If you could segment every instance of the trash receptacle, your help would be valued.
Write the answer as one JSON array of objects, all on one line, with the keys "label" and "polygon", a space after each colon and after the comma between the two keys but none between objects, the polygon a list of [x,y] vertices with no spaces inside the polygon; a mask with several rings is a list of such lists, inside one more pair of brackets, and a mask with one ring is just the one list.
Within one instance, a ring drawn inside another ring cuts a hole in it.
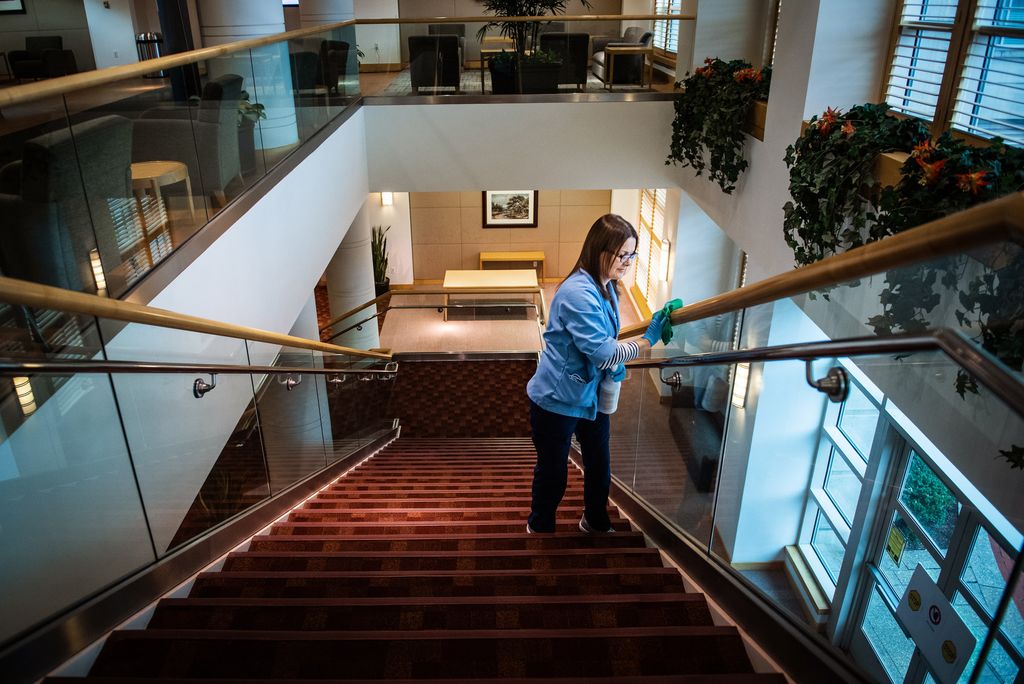
[{"label": "trash receptacle", "polygon": [[[161,57],[163,37],[159,32],[142,32],[137,35],[136,41],[138,56],[140,61]],[[162,70],[144,75],[145,78],[163,78],[167,76]]]}]

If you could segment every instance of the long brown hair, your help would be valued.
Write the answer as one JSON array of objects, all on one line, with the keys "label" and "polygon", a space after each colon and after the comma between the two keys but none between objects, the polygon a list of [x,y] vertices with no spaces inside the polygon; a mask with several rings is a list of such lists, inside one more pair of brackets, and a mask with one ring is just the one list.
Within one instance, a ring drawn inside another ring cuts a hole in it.
[{"label": "long brown hair", "polygon": [[608,271],[612,261],[617,255],[617,251],[630,237],[638,242],[637,230],[625,219],[618,214],[604,214],[592,225],[586,237],[576,263],[562,283],[578,270],[586,271],[594,280],[606,300],[610,298],[610,294],[601,282],[604,275]]}]

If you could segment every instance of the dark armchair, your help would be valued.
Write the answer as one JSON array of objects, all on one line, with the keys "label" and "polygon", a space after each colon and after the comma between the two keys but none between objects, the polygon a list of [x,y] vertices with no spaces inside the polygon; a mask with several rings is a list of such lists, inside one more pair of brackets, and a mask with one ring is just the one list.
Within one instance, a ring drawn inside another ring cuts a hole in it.
[{"label": "dark armchair", "polygon": [[320,45],[318,83],[326,87],[329,94],[344,94],[344,82],[347,72],[350,49],[350,45],[347,41],[323,40]]},{"label": "dark armchair", "polygon": [[[602,81],[607,82],[607,56],[605,49],[608,45],[625,46],[649,46],[653,36],[651,31],[638,27],[628,27],[622,37],[595,37],[593,41],[592,71]],[[641,82],[643,74],[644,55],[617,55],[614,64],[614,84],[632,84]]]},{"label": "dark armchair", "polygon": [[63,49],[62,36],[33,36],[25,38],[26,50],[13,50],[8,53],[8,59],[13,78],[20,79],[36,79],[58,77],[78,72],[73,51]]},{"label": "dark armchair", "polygon": [[193,183],[200,179],[206,196],[212,196],[221,207],[226,203],[226,190],[233,181],[242,182],[239,143],[239,103],[241,99],[242,76],[234,74],[227,74],[210,80],[204,87],[198,107],[160,107],[148,110],[135,122],[132,157],[134,162],[168,160],[186,163]]},{"label": "dark armchair", "polygon": [[428,35],[434,36],[437,35],[454,35],[459,37],[459,54],[460,64],[465,65],[465,40],[466,24],[428,24]]},{"label": "dark armchair", "polygon": [[410,75],[413,94],[418,94],[419,88],[436,88],[449,87],[454,88],[456,93],[461,93],[461,80],[462,66],[458,35],[414,35],[409,37]]},{"label": "dark armchair", "polygon": [[590,51],[590,36],[586,33],[549,32],[540,34],[540,49],[557,55],[562,64],[558,78],[558,84],[574,84],[578,90],[583,90],[586,86],[588,62]]}]

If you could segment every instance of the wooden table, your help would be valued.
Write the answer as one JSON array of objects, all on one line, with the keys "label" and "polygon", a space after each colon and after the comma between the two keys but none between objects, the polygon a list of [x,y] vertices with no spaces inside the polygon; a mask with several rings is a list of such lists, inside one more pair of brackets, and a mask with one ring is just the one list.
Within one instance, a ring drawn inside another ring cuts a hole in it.
[{"label": "wooden table", "polygon": [[532,267],[536,270],[539,270],[538,277],[541,282],[545,276],[544,270],[545,256],[544,251],[503,251],[501,252],[481,252],[479,256],[479,266],[480,270],[484,270],[487,264],[498,263],[532,263]]},{"label": "wooden table", "polygon": [[[484,290],[501,292],[503,288],[513,289],[532,288],[538,287],[538,283],[536,271],[531,269],[510,269],[506,270],[446,270],[443,284],[444,290],[464,290],[468,293]],[[450,302],[450,296],[454,293],[445,292],[446,307]],[[447,321],[447,308],[444,308],[444,320]],[[538,293],[534,293],[533,300],[536,305]]]},{"label": "wooden table", "polygon": [[145,250],[151,266],[155,264],[150,244],[151,237],[155,235],[170,222],[169,213],[165,221],[159,225],[150,225],[143,202],[146,191],[150,191],[158,207],[162,201],[160,187],[184,181],[191,220],[194,225],[195,219],[194,204],[187,164],[175,161],[147,161],[131,163],[132,187],[137,203],[143,236]]},{"label": "wooden table", "polygon": [[623,55],[638,54],[642,55],[643,63],[641,71],[641,79],[640,86],[644,88],[644,79],[646,75],[647,87],[652,86],[653,52],[653,47],[640,45],[607,45],[605,49],[607,72],[606,88],[611,92],[614,85],[614,64],[616,55]]}]

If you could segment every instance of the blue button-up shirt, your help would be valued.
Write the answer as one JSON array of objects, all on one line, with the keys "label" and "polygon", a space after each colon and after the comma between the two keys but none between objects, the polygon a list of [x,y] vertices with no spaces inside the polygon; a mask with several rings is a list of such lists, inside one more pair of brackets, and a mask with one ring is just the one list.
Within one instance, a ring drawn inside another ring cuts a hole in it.
[{"label": "blue button-up shirt", "polygon": [[578,270],[562,283],[552,300],[547,327],[544,336],[546,347],[541,356],[536,372],[527,385],[527,394],[532,401],[546,410],[563,415],[590,419],[596,419],[598,387],[604,373],[599,368],[615,354],[620,322],[615,288],[609,284],[610,300],[604,299],[598,285],[586,271]]}]

